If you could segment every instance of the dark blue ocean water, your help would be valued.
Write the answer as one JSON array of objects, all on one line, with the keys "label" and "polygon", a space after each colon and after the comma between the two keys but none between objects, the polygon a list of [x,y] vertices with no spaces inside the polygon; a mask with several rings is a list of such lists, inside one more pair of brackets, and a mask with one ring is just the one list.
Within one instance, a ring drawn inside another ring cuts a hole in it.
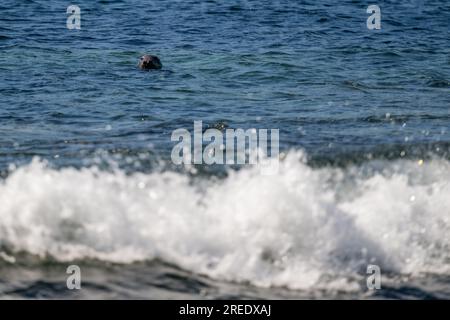
[{"label": "dark blue ocean water", "polygon": [[[259,0],[201,1],[136,0],[86,1],[0,0],[0,169],[3,178],[0,187],[0,250],[17,266],[0,265],[0,294],[16,297],[72,297],[65,289],[65,261],[87,261],[90,279],[82,297],[311,297],[348,295],[358,297],[371,296],[365,289],[360,267],[367,261],[382,261],[388,270],[390,286],[380,297],[448,297],[450,203],[448,199],[450,168],[450,1],[443,0],[357,1],[315,1]],[[280,129],[280,148],[286,155],[302,152],[300,164],[286,164],[284,171],[268,182],[246,173],[234,173],[216,186],[213,181],[224,170],[204,168],[208,176],[190,182],[170,164],[171,132],[178,128],[192,128],[194,120],[202,120],[205,126]],[[137,70],[138,57],[146,53],[159,55],[164,69],[148,72]],[[71,3],[81,7],[81,30],[66,29],[66,9]],[[381,30],[368,30],[366,8],[373,3],[381,6]],[[253,252],[256,259],[241,271],[242,258]],[[122,170],[104,172],[104,165],[113,160]],[[361,234],[361,238],[342,240],[342,233]],[[316,234],[307,229],[335,225]],[[341,284],[325,286],[322,280],[331,278]],[[341,239],[343,248],[329,247]],[[104,261],[126,263],[108,267]],[[250,243],[241,250],[234,249],[241,243]],[[209,235],[198,235],[213,225]],[[319,249],[312,243],[325,242]],[[96,162],[102,169],[90,169]],[[303,273],[304,279],[293,275]]]}]

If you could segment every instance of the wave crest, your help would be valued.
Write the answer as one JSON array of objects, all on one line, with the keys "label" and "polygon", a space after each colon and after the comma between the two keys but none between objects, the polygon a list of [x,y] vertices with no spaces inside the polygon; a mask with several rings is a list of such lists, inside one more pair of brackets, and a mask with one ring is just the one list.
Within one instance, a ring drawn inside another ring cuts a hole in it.
[{"label": "wave crest", "polygon": [[428,272],[449,273],[450,162],[438,158],[425,163],[408,160],[371,162],[359,167],[314,169],[307,166],[303,152],[290,152],[281,164],[279,175],[263,176],[257,168],[233,171],[224,180],[200,179],[191,180],[184,174],[172,172],[138,173],[128,175],[121,171],[107,172],[92,168],[55,170],[38,160],[11,173],[0,185],[0,246],[14,252],[23,251],[42,256],[49,255],[61,261],[89,258],[125,263],[142,260],[160,259],[188,270],[218,279],[251,283],[260,286],[283,286],[294,289],[337,285],[348,290],[357,289],[358,282],[354,281],[369,263],[380,265],[384,273],[419,274]]}]

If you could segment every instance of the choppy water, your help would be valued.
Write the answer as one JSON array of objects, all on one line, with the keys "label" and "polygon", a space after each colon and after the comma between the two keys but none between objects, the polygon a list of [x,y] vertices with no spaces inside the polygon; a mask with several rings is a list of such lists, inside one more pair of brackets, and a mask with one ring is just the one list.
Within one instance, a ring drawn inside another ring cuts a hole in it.
[{"label": "choppy water", "polygon": [[[103,1],[77,0],[81,10],[81,31],[66,29],[68,2],[27,0],[19,2],[0,0],[0,298],[450,298],[450,37],[450,3],[446,1],[380,1],[383,29],[373,32],[366,28],[367,1],[242,1]],[[276,176],[262,176],[256,168],[199,167],[187,171],[170,163],[172,130],[179,128],[192,129],[194,120],[202,120],[206,126],[280,129],[280,148],[285,155]],[[383,273],[383,289],[374,293],[366,290],[365,268],[369,263],[380,265]],[[83,290],[75,292],[66,289],[65,269],[71,263],[82,267]],[[164,66],[162,71],[144,72],[136,68],[138,57],[144,53],[158,54]]]}]

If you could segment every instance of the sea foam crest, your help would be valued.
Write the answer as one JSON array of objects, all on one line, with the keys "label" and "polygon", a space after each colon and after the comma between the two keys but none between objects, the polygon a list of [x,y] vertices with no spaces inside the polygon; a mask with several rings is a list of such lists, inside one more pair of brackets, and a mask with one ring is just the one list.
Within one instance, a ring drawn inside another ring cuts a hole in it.
[{"label": "sea foam crest", "polygon": [[450,268],[450,162],[438,159],[423,163],[407,160],[373,162],[369,165],[345,168],[312,168],[305,163],[303,152],[289,152],[276,176],[263,176],[257,168],[230,172],[228,177],[219,181],[204,178],[192,180],[186,175],[174,172],[136,173],[128,175],[121,171],[107,172],[92,168],[76,169],[72,168],[52,169],[39,159],[17,169],[0,183],[0,246],[11,252],[25,251],[40,256],[50,255],[61,261],[89,258],[125,263],[158,258],[188,270],[222,280],[249,282],[259,286],[283,286],[294,289],[336,285],[351,290],[356,288],[352,279],[365,272],[367,264],[379,264],[383,272],[414,274],[427,272],[448,273]]}]

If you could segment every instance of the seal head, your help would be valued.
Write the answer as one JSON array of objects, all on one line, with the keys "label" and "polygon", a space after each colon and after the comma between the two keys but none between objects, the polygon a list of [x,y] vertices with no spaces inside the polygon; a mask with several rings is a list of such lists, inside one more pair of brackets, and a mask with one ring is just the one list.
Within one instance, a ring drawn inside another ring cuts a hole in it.
[{"label": "seal head", "polygon": [[138,65],[140,69],[144,70],[161,69],[162,67],[162,65],[159,58],[157,56],[151,55],[144,55],[141,57]]}]

